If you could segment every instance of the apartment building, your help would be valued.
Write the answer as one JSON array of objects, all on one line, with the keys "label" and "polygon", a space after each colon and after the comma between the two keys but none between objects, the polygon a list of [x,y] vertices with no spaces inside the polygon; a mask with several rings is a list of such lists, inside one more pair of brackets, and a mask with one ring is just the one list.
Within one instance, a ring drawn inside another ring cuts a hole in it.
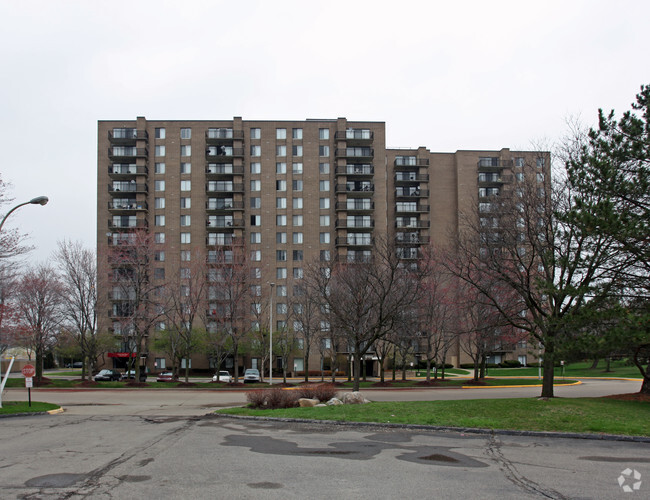
[{"label": "apartment building", "polygon": [[[433,153],[426,149],[387,149],[384,122],[349,121],[345,118],[297,121],[250,121],[240,118],[212,121],[153,121],[140,117],[134,120],[98,122],[98,204],[97,245],[100,278],[114,276],[106,259],[112,248],[127,243],[136,229],[145,229],[158,248],[151,264],[151,280],[162,282],[185,266],[198,248],[210,258],[222,250],[245,246],[251,264],[250,286],[259,299],[251,298],[251,322],[256,312],[268,317],[266,306],[272,293],[273,327],[280,329],[290,327],[289,298],[294,295],[309,261],[352,261],[369,256],[373,237],[393,238],[405,263],[417,263],[423,245],[448,241],[450,229],[457,228],[459,210],[471,210],[478,198],[495,194],[512,180],[518,163],[535,155],[531,152],[491,151],[459,151],[455,153]],[[119,333],[124,327],[123,317],[128,315],[128,298],[116,291],[108,280],[100,327]],[[171,361],[148,345],[140,362],[152,370],[165,368]],[[113,366],[122,368],[134,349],[116,344],[115,350],[107,355]],[[494,352],[494,361],[526,356],[526,347],[508,346]],[[226,368],[259,366],[260,358],[250,351],[237,360],[230,360]],[[208,355],[196,355],[191,359],[192,369],[212,369]],[[290,371],[301,371],[305,360],[298,354],[293,357]],[[460,347],[450,354],[454,365],[467,360]],[[320,360],[314,359],[309,366],[318,368]],[[152,330],[166,327],[161,320]]]}]

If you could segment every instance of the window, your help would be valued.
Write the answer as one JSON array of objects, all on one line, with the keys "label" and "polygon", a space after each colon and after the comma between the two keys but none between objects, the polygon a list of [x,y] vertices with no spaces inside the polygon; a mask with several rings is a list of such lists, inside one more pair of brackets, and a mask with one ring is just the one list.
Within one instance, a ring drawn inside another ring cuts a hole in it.
[{"label": "window", "polygon": [[321,215],[319,218],[321,228],[322,227],[326,227],[330,226],[330,216],[328,215]]},{"label": "window", "polygon": [[186,227],[191,225],[191,216],[189,215],[181,215],[180,218],[180,224],[182,227]]},{"label": "window", "polygon": [[189,268],[180,268],[180,278],[183,279],[190,279],[191,277],[191,273]]},{"label": "window", "polygon": [[183,191],[191,191],[191,181],[189,180],[183,180],[181,181],[180,190]]},{"label": "window", "polygon": [[165,146],[163,145],[156,145],[155,148],[155,156],[162,157],[166,156],[165,155]]},{"label": "window", "polygon": [[286,197],[276,197],[276,208],[279,209],[286,209],[287,207],[287,201]]},{"label": "window", "polygon": [[292,138],[295,139],[302,139],[303,137],[303,129],[301,128],[293,128],[292,131]]},{"label": "window", "polygon": [[303,207],[303,198],[293,198],[293,203],[292,205],[293,209],[302,209]]},{"label": "window", "polygon": [[292,148],[292,155],[300,157],[303,156],[303,146],[301,145],[293,145]]},{"label": "window", "polygon": [[155,191],[159,191],[160,192],[165,191],[165,181],[163,180],[156,180],[154,183],[154,187]]},{"label": "window", "polygon": [[261,314],[262,309],[260,303],[251,303],[251,313],[253,314],[257,314],[257,315]]},{"label": "window", "polygon": [[191,261],[191,252],[188,250],[182,250],[180,253],[180,260],[184,262],[188,262]]},{"label": "window", "polygon": [[321,192],[325,191],[329,191],[330,187],[329,186],[329,180],[322,180],[320,181],[319,182],[319,189]]},{"label": "window", "polygon": [[543,157],[538,157],[536,160],[536,164],[537,168],[541,168],[544,167],[545,162]]},{"label": "window", "polygon": [[301,232],[294,232],[292,236],[292,242],[295,244],[302,244],[303,242],[303,233]]},{"label": "window", "polygon": [[302,279],[304,275],[302,266],[297,268],[295,266],[293,269],[293,275],[294,279]]},{"label": "window", "polygon": [[522,157],[516,157],[515,160],[515,166],[518,167],[523,167],[524,165],[524,158]]},{"label": "window", "polygon": [[328,250],[321,250],[320,253],[320,261],[325,262],[326,262],[330,261],[331,257],[330,251]]},{"label": "window", "polygon": [[276,180],[276,191],[286,191],[286,180]]},{"label": "window", "polygon": [[286,244],[287,242],[287,236],[286,232],[276,232],[276,243],[279,244]]},{"label": "window", "polygon": [[181,243],[184,244],[190,244],[191,242],[191,234],[188,232],[182,232],[180,236],[181,236]]},{"label": "window", "polygon": [[165,251],[156,251],[154,255],[154,259],[155,261],[164,262],[165,260]]},{"label": "window", "polygon": [[319,201],[319,208],[322,209],[329,209],[330,207],[330,199],[328,198],[320,198]]},{"label": "window", "polygon": [[287,222],[286,215],[276,215],[276,225],[279,226],[286,226]]},{"label": "window", "polygon": [[154,239],[155,243],[161,244],[165,243],[165,233],[159,232],[158,232],[154,234]]},{"label": "window", "polygon": [[325,232],[321,232],[319,236],[320,238],[320,243],[323,244],[329,244],[330,242],[330,233]]},{"label": "window", "polygon": [[259,180],[251,180],[250,183],[250,190],[253,191],[260,191],[261,189],[261,181]]},{"label": "window", "polygon": [[279,267],[277,268],[276,269],[276,279],[286,279],[287,277],[287,268],[285,267]]},{"label": "window", "polygon": [[286,155],[286,145],[276,145],[276,156],[281,157],[287,156]]},{"label": "window", "polygon": [[154,205],[156,209],[164,209],[165,207],[165,198],[160,197],[156,197],[154,201]]},{"label": "window", "polygon": [[540,183],[544,182],[544,174],[542,173],[538,173],[536,174],[537,182]]},{"label": "window", "polygon": [[260,174],[261,172],[261,163],[257,162],[252,162],[250,165],[250,173],[253,174]]},{"label": "window", "polygon": [[292,180],[292,187],[293,191],[302,191],[303,189],[303,181],[301,180]]},{"label": "window", "polygon": [[154,268],[154,278],[159,279],[164,279],[165,277],[165,269],[163,268]]},{"label": "window", "polygon": [[[261,268],[257,267],[253,267],[255,268],[251,268],[251,278],[254,279],[261,279],[262,275]],[[260,296],[261,294],[261,289],[260,291]]]},{"label": "window", "polygon": [[250,148],[250,156],[253,157],[260,157],[261,155],[261,146],[257,145],[251,145]]},{"label": "window", "polygon": [[287,314],[288,309],[286,303],[277,303],[276,306],[276,313],[279,314]]},{"label": "window", "polygon": [[254,209],[258,209],[261,208],[261,198],[259,197],[254,197],[250,198],[250,207]]},{"label": "window", "polygon": [[261,137],[261,129],[259,128],[251,128],[250,131],[250,138],[253,139],[260,139]]},{"label": "window", "polygon": [[292,166],[292,173],[295,174],[302,174],[303,172],[303,163],[293,163]]},{"label": "window", "polygon": [[155,218],[155,226],[161,227],[165,226],[165,216],[163,215],[156,215]]},{"label": "window", "polygon": [[191,172],[191,163],[187,163],[185,162],[180,164],[180,173],[183,174],[190,174]]},{"label": "window", "polygon": [[250,219],[251,225],[252,226],[261,226],[261,215],[251,215]]},{"label": "window", "polygon": [[187,197],[181,197],[180,200],[180,208],[184,209],[188,209],[191,208],[191,198]]},{"label": "window", "polygon": [[303,216],[301,215],[293,215],[292,218],[292,222],[293,226],[303,226]]},{"label": "window", "polygon": [[277,285],[276,288],[276,295],[279,297],[286,297],[287,295],[287,286],[283,285]]},{"label": "window", "polygon": [[276,250],[276,261],[286,261],[287,259],[287,251],[285,250]]},{"label": "window", "polygon": [[319,156],[322,157],[329,157],[330,153],[330,149],[329,146],[325,145],[320,145],[319,148]]},{"label": "window", "polygon": [[155,138],[158,139],[165,139],[166,135],[166,129],[164,128],[156,128],[155,131]]},{"label": "window", "polygon": [[293,250],[293,256],[292,254],[293,260],[294,261],[302,261],[303,259],[303,251],[301,250]]},{"label": "window", "polygon": [[328,163],[319,163],[319,170],[320,174],[329,174],[330,172],[330,164]]},{"label": "window", "polygon": [[191,128],[181,128],[180,133],[181,131],[181,139],[191,139]]},{"label": "window", "polygon": [[191,145],[181,145],[181,153],[180,151],[181,156],[191,156]]},{"label": "window", "polygon": [[329,140],[329,129],[325,128],[320,128],[319,131],[319,139],[322,140]]},{"label": "window", "polygon": [[154,171],[155,174],[164,174],[165,172],[165,167],[166,167],[165,163],[156,162],[155,164]]},{"label": "window", "polygon": [[259,250],[255,250],[251,252],[251,260],[254,261],[261,261],[261,251]]},{"label": "window", "polygon": [[286,163],[282,162],[276,162],[276,174],[286,174]]},{"label": "window", "polygon": [[277,128],[276,131],[276,139],[278,139],[282,140],[286,139],[286,132],[287,132],[286,128]]}]

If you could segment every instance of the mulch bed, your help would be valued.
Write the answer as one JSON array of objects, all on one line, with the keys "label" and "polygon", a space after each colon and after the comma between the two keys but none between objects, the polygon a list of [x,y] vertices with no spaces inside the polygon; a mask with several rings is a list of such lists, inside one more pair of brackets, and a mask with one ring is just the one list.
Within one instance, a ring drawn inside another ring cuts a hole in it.
[{"label": "mulch bed", "polygon": [[477,381],[473,380],[465,381],[463,385],[483,386],[486,386],[487,384],[484,379],[480,379]]},{"label": "mulch bed", "polygon": [[634,401],[641,402],[650,403],[650,395],[641,393],[633,393],[614,395],[605,396],[605,398],[620,400],[627,401]]}]

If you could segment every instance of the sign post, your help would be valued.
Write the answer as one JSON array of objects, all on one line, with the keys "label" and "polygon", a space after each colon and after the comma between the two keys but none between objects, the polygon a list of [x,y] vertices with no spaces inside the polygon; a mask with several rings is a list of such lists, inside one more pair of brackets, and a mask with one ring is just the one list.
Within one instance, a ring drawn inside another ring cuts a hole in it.
[{"label": "sign post", "polygon": [[22,367],[22,373],[25,378],[25,385],[28,390],[28,404],[31,408],[31,387],[33,387],[33,378],[35,374],[35,367],[29,364]]}]

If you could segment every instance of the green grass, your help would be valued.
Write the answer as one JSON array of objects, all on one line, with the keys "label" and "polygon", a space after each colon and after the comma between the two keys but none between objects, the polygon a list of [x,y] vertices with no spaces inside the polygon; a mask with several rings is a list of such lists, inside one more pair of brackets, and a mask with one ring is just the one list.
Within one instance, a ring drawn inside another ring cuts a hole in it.
[{"label": "green grass", "polygon": [[14,402],[10,401],[6,402],[3,401],[2,406],[0,409],[0,415],[13,414],[37,412],[43,412],[53,410],[60,408],[59,406],[54,404],[41,402],[32,402],[30,407],[28,402]]},{"label": "green grass", "polygon": [[[634,366],[625,366],[623,361],[616,361],[611,363],[611,371],[606,373],[606,363],[602,360],[595,370],[590,369],[591,362],[573,363],[564,367],[564,377],[606,377],[635,378],[642,379],[641,375],[638,369]],[[488,369],[488,376],[512,376],[516,377],[529,376],[537,376],[539,368],[530,366],[525,368],[514,368],[510,369],[498,368],[492,368]],[[562,367],[555,367],[554,373],[556,377],[562,377]]]},{"label": "green grass", "polygon": [[246,408],[235,408],[223,409],[216,412],[224,414],[344,421],[388,423],[477,428],[617,434],[622,435],[650,436],[650,403],[602,398],[554,398],[549,400],[527,399],[509,399],[409,402],[375,402],[364,405],[351,405],[271,410],[254,410]]}]

